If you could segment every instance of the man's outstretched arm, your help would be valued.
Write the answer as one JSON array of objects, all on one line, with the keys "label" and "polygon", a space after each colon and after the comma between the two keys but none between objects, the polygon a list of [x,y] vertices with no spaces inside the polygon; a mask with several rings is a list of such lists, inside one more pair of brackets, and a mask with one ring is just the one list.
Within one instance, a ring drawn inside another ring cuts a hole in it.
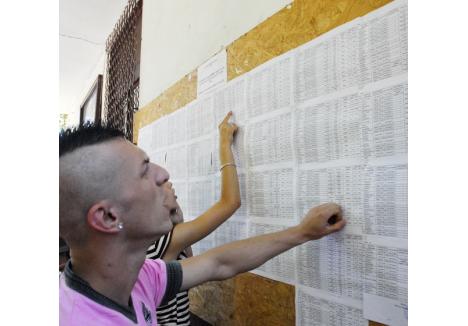
[{"label": "man's outstretched arm", "polygon": [[[197,256],[181,261],[183,273],[182,291],[207,281],[227,279],[236,275],[253,269],[261,265],[270,259],[296,246],[311,240],[315,240],[332,233],[339,231],[345,226],[346,222],[343,218],[341,208],[335,204],[323,204],[310,210],[299,225],[287,229],[283,231],[272,233],[237,241],[212,249],[201,255]],[[329,224],[329,219],[333,220],[334,224]]]}]

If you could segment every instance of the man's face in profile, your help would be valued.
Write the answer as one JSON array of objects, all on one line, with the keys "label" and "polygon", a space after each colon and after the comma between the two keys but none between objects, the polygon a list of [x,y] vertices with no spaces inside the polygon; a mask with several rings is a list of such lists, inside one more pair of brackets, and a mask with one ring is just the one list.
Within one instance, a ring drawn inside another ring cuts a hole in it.
[{"label": "man's face in profile", "polygon": [[120,186],[118,199],[124,208],[122,215],[125,231],[129,237],[139,238],[148,236],[152,238],[156,235],[162,235],[168,233],[172,228],[171,213],[175,211],[176,205],[175,195],[168,180],[169,176],[168,172],[162,167],[150,162],[146,153],[128,141],[119,140],[117,141],[109,142],[105,144],[112,153],[116,160],[120,160],[117,172]]}]

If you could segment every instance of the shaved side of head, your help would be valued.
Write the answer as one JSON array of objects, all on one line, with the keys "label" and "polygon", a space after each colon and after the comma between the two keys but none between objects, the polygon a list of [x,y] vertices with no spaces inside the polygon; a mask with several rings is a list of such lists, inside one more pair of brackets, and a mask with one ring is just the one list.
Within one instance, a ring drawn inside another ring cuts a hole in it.
[{"label": "shaved side of head", "polygon": [[110,200],[114,199],[119,188],[119,170],[120,162],[117,156],[108,148],[112,142],[125,141],[123,135],[120,131],[110,128],[88,124],[74,129],[69,129],[60,133],[59,180],[59,233],[71,247],[78,247],[86,243],[87,233],[86,215],[91,206],[101,200]]}]

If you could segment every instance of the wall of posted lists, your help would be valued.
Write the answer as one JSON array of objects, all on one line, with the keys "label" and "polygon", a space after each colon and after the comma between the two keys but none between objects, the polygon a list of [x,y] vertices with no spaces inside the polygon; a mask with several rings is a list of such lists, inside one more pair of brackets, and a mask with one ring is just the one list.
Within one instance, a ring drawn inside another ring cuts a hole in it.
[{"label": "wall of posted lists", "polygon": [[407,1],[395,1],[379,9],[343,25],[232,80],[212,94],[197,99],[184,107],[140,129],[138,142],[154,162],[168,168],[186,219],[196,218],[219,198],[220,184],[217,125],[230,109],[239,128],[234,147],[240,183],[242,206],[232,217],[209,236],[193,246],[195,255],[225,243],[286,228],[298,223],[310,207],[326,202],[337,202],[343,207],[348,223],[344,231],[285,252],[252,272],[296,286],[296,325],[367,325],[367,319],[394,325],[407,325],[408,311],[407,276],[408,269],[407,222],[408,62]]}]

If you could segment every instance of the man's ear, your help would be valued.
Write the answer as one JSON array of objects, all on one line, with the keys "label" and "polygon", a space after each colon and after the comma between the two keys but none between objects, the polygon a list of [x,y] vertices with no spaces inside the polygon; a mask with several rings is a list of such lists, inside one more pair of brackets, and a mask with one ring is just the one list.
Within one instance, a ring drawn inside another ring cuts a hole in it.
[{"label": "man's ear", "polygon": [[121,222],[116,209],[107,201],[101,201],[91,206],[87,214],[87,221],[89,226],[95,230],[106,233],[117,233],[121,230],[118,227],[119,222]]}]

